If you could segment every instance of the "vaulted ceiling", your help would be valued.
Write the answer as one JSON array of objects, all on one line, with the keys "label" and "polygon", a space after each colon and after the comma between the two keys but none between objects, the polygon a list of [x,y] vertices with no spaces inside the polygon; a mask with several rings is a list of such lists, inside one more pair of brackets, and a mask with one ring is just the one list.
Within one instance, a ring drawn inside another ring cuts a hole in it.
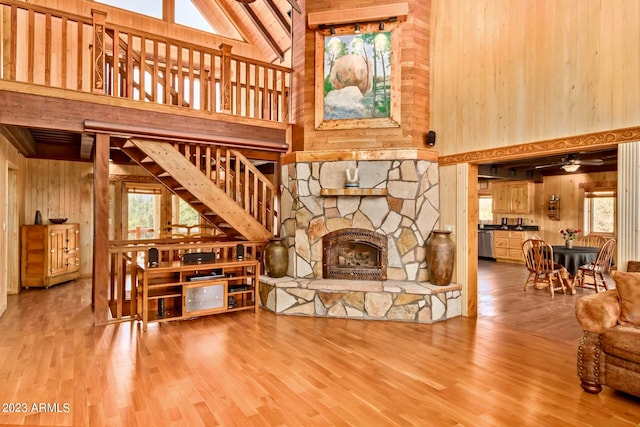
[{"label": "vaulted ceiling", "polygon": [[291,41],[292,16],[300,10],[296,0],[192,0],[192,2],[218,34],[235,39],[240,38],[259,48],[271,62],[289,62],[292,40]]}]

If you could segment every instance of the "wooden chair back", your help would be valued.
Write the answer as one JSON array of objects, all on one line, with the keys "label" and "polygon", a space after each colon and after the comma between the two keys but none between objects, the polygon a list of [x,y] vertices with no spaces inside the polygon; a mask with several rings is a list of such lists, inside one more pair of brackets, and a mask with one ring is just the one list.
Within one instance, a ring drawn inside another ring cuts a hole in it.
[{"label": "wooden chair back", "polygon": [[616,243],[616,239],[607,239],[601,247],[594,262],[594,270],[600,272],[608,272],[611,266]]},{"label": "wooden chair back", "polygon": [[538,273],[548,273],[554,270],[553,250],[552,246],[543,240],[539,239],[528,239],[522,244],[524,259],[525,257],[525,263],[529,271],[534,271]]},{"label": "wooden chair back", "polygon": [[575,243],[579,246],[597,247],[599,248],[605,243],[607,239],[599,235],[589,234],[590,235],[583,236],[577,239]]},{"label": "wooden chair back", "polygon": [[540,285],[549,286],[550,294],[553,298],[555,290],[561,290],[566,294],[567,287],[561,273],[563,267],[554,262],[552,246],[543,240],[539,239],[529,239],[523,242],[522,248],[526,266],[530,274],[525,281],[524,290],[525,292],[529,286],[535,286]]}]

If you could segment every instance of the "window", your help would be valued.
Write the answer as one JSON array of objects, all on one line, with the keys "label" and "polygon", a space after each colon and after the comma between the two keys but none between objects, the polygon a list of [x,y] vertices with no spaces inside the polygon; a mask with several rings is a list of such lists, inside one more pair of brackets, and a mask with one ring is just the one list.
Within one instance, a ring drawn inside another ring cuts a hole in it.
[{"label": "window", "polygon": [[615,190],[595,190],[585,192],[585,223],[588,234],[593,234],[616,235],[616,203],[617,199]]},{"label": "window", "polygon": [[173,215],[172,220],[173,224],[178,224],[187,225],[191,226],[200,224],[200,216],[198,212],[191,206],[189,204],[179,197],[174,195],[172,196],[173,206]]},{"label": "window", "polygon": [[162,20],[163,12],[163,2],[156,0],[138,0],[134,1],[128,0],[96,0],[96,2],[105,4],[141,14]]},{"label": "window", "polygon": [[151,239],[159,237],[160,223],[160,206],[161,196],[159,191],[135,189],[128,189],[128,239]]},{"label": "window", "polygon": [[211,33],[215,33],[214,30],[206,19],[202,15],[198,9],[194,5],[191,0],[175,0],[175,21],[176,23],[200,30]]},{"label": "window", "polygon": [[492,222],[493,218],[492,209],[492,196],[479,196],[479,221],[485,221]]}]

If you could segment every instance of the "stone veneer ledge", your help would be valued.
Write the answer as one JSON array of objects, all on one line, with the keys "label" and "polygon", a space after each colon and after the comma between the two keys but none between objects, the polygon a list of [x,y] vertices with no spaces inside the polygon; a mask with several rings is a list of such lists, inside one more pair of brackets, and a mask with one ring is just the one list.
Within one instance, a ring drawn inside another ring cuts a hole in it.
[{"label": "stone veneer ledge", "polygon": [[461,316],[461,286],[453,283],[446,286],[437,286],[426,283],[390,280],[386,281],[370,281],[296,278],[286,276],[281,278],[271,278],[267,276],[260,276],[259,291],[259,302],[262,307],[277,314],[374,320],[390,320],[423,323],[433,323]]}]

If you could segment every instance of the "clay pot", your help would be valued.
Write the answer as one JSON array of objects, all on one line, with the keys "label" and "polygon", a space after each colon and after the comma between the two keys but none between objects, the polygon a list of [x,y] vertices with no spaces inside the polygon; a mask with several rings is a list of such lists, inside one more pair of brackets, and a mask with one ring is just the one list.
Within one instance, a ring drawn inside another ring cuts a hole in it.
[{"label": "clay pot", "polygon": [[288,268],[288,248],[282,238],[273,238],[264,250],[264,262],[266,274],[270,277],[277,278],[285,276]]},{"label": "clay pot", "polygon": [[450,284],[453,271],[454,257],[454,245],[449,236],[451,232],[446,230],[433,230],[426,243],[426,258],[428,269],[430,284],[441,286],[446,286]]}]

